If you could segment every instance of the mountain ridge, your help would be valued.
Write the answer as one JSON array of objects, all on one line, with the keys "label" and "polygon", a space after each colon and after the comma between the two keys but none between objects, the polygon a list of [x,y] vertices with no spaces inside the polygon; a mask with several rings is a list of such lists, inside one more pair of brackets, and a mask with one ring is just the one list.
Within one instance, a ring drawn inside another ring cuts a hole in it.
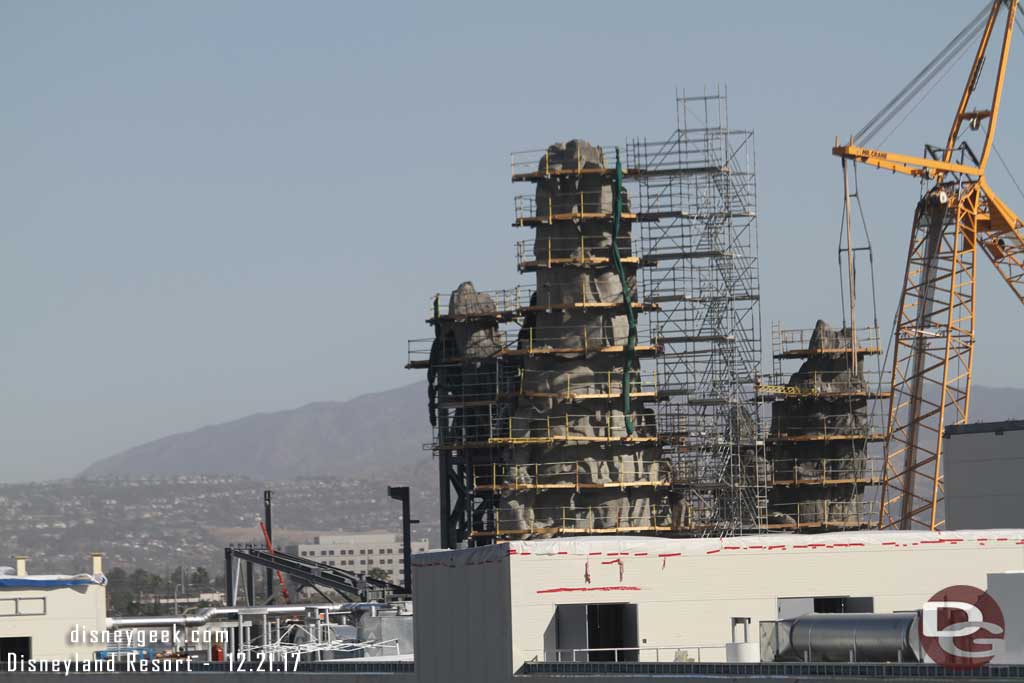
[{"label": "mountain ridge", "polygon": [[356,469],[361,478],[386,478],[408,473],[429,462],[431,456],[421,448],[432,437],[426,413],[425,382],[419,382],[402,387],[361,395],[346,401],[318,401],[285,410],[255,413],[231,420],[161,437],[103,458],[86,467],[78,476],[82,478],[123,478],[201,474],[247,476],[275,479],[314,476],[351,476]]},{"label": "mountain ridge", "polygon": [[[284,410],[256,413],[225,422],[161,437],[98,460],[77,475],[82,478],[124,478],[211,474],[281,479],[324,476],[358,476],[363,479],[417,480],[422,485],[437,486],[431,454],[422,447],[432,439],[427,413],[425,382],[418,382],[393,389],[361,395],[346,401],[319,401]],[[1024,388],[976,386],[972,389],[971,422],[1024,418]]]}]

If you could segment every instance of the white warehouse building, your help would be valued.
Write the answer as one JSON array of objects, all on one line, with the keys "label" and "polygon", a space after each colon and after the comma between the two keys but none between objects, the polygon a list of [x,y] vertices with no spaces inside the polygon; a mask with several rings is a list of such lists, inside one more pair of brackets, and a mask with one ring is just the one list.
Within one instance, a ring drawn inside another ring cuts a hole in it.
[{"label": "white warehouse building", "polygon": [[948,532],[865,532],[700,539],[593,537],[513,542],[463,550],[430,552],[414,557],[416,670],[419,683],[474,680],[507,681],[527,662],[620,660],[725,662],[727,645],[743,638],[744,625],[751,644],[732,650],[756,661],[759,624],[815,612],[861,612],[890,613],[917,610],[942,588],[962,584],[986,588],[989,574],[1024,571],[1024,530],[991,530]]},{"label": "white warehouse building", "polygon": [[91,574],[61,575],[33,575],[28,573],[27,558],[15,557],[16,567],[0,567],[0,661],[5,662],[12,656],[16,659],[60,660],[77,655],[80,659],[91,660],[96,651],[105,647],[86,637],[90,634],[103,634],[106,630],[106,578],[102,572],[102,555],[93,554]]}]

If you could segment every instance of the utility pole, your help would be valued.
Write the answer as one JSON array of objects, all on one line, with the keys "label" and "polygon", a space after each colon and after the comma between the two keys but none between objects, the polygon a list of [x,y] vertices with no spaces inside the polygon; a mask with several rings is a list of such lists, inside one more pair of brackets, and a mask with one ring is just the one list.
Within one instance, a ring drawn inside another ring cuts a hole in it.
[{"label": "utility pole", "polygon": [[402,503],[402,537],[403,567],[404,575],[403,586],[407,595],[411,596],[412,592],[411,561],[411,525],[419,521],[410,519],[410,490],[408,486],[393,487],[389,486],[387,490],[389,497]]}]

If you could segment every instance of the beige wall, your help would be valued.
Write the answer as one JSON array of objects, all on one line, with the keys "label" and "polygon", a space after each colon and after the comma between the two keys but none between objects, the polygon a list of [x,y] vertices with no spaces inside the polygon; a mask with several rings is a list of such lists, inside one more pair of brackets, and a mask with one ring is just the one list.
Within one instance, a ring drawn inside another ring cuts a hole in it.
[{"label": "beige wall", "polygon": [[[627,602],[637,604],[640,647],[667,648],[658,655],[671,660],[679,648],[687,649],[687,657],[695,659],[700,646],[702,661],[724,661],[724,644],[731,640],[731,617],[751,617],[750,640],[757,641],[759,620],[776,620],[779,597],[872,596],[876,613],[917,609],[940,588],[960,583],[986,587],[988,573],[1024,569],[1024,530],[975,532],[876,532],[812,535],[781,535],[725,539],[644,539],[616,537],[517,542],[460,551],[432,552],[415,556],[414,567],[416,673],[419,683],[458,683],[462,681],[509,681],[524,662],[545,656],[545,632],[552,647],[554,615],[558,604]],[[653,660],[656,654],[648,650],[641,658]]]},{"label": "beige wall", "polygon": [[48,589],[0,589],[0,599],[13,598],[46,598],[46,614],[38,616],[0,616],[0,637],[32,637],[32,659],[63,659],[77,652],[80,658],[92,659],[95,651],[107,646],[83,644],[74,645],[69,642],[68,635],[76,624],[83,629],[101,634],[106,630],[106,586],[94,585]]},{"label": "beige wall", "polygon": [[[544,654],[544,633],[552,622],[557,604],[629,602],[637,604],[640,647],[689,648],[688,656],[696,658],[695,646],[709,646],[701,653],[702,659],[724,661],[724,644],[731,640],[731,617],[751,617],[750,639],[756,641],[759,620],[776,620],[779,597],[832,596],[873,597],[876,613],[917,609],[940,588],[960,583],[986,587],[986,573],[1024,568],[1024,545],[1017,544],[1024,531],[982,533],[974,536],[1009,539],[1005,541],[969,541],[957,544],[933,543],[938,537],[925,532],[854,534],[865,546],[794,548],[808,543],[839,544],[847,534],[757,537],[718,541],[653,539],[620,543],[613,539],[589,539],[585,541],[512,545],[533,547],[530,555],[515,554],[511,556],[512,667]],[[609,591],[539,593],[551,589],[608,587]],[[888,539],[899,539],[899,545],[880,545]],[[681,556],[661,558],[657,555],[682,552]],[[654,660],[655,654],[648,651],[642,658]],[[590,584],[584,580],[589,560]],[[767,545],[786,546],[768,551]],[[546,554],[549,549],[568,554]],[[673,652],[660,652],[662,660]]]}]

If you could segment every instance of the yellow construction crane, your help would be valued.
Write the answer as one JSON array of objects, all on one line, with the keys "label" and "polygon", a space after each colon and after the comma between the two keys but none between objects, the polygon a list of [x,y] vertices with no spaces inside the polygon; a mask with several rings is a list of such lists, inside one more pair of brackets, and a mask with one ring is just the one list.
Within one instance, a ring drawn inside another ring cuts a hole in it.
[{"label": "yellow construction crane", "polygon": [[[845,145],[835,144],[833,154],[847,160],[927,180],[930,187],[917,206],[896,322],[886,448],[879,521],[882,528],[935,529],[943,524],[938,514],[943,495],[942,458],[944,428],[968,421],[975,328],[975,258],[979,247],[1024,304],[1024,224],[990,188],[984,175],[993,144],[1018,4],[1017,0],[994,0],[887,107]],[[918,94],[927,83],[934,83],[953,58],[972,45],[976,35],[981,38],[944,148],[925,146],[925,156],[915,157],[861,146]],[[973,103],[990,44],[1000,48],[990,101],[979,107]],[[984,141],[977,155],[965,138],[974,130]]]}]

